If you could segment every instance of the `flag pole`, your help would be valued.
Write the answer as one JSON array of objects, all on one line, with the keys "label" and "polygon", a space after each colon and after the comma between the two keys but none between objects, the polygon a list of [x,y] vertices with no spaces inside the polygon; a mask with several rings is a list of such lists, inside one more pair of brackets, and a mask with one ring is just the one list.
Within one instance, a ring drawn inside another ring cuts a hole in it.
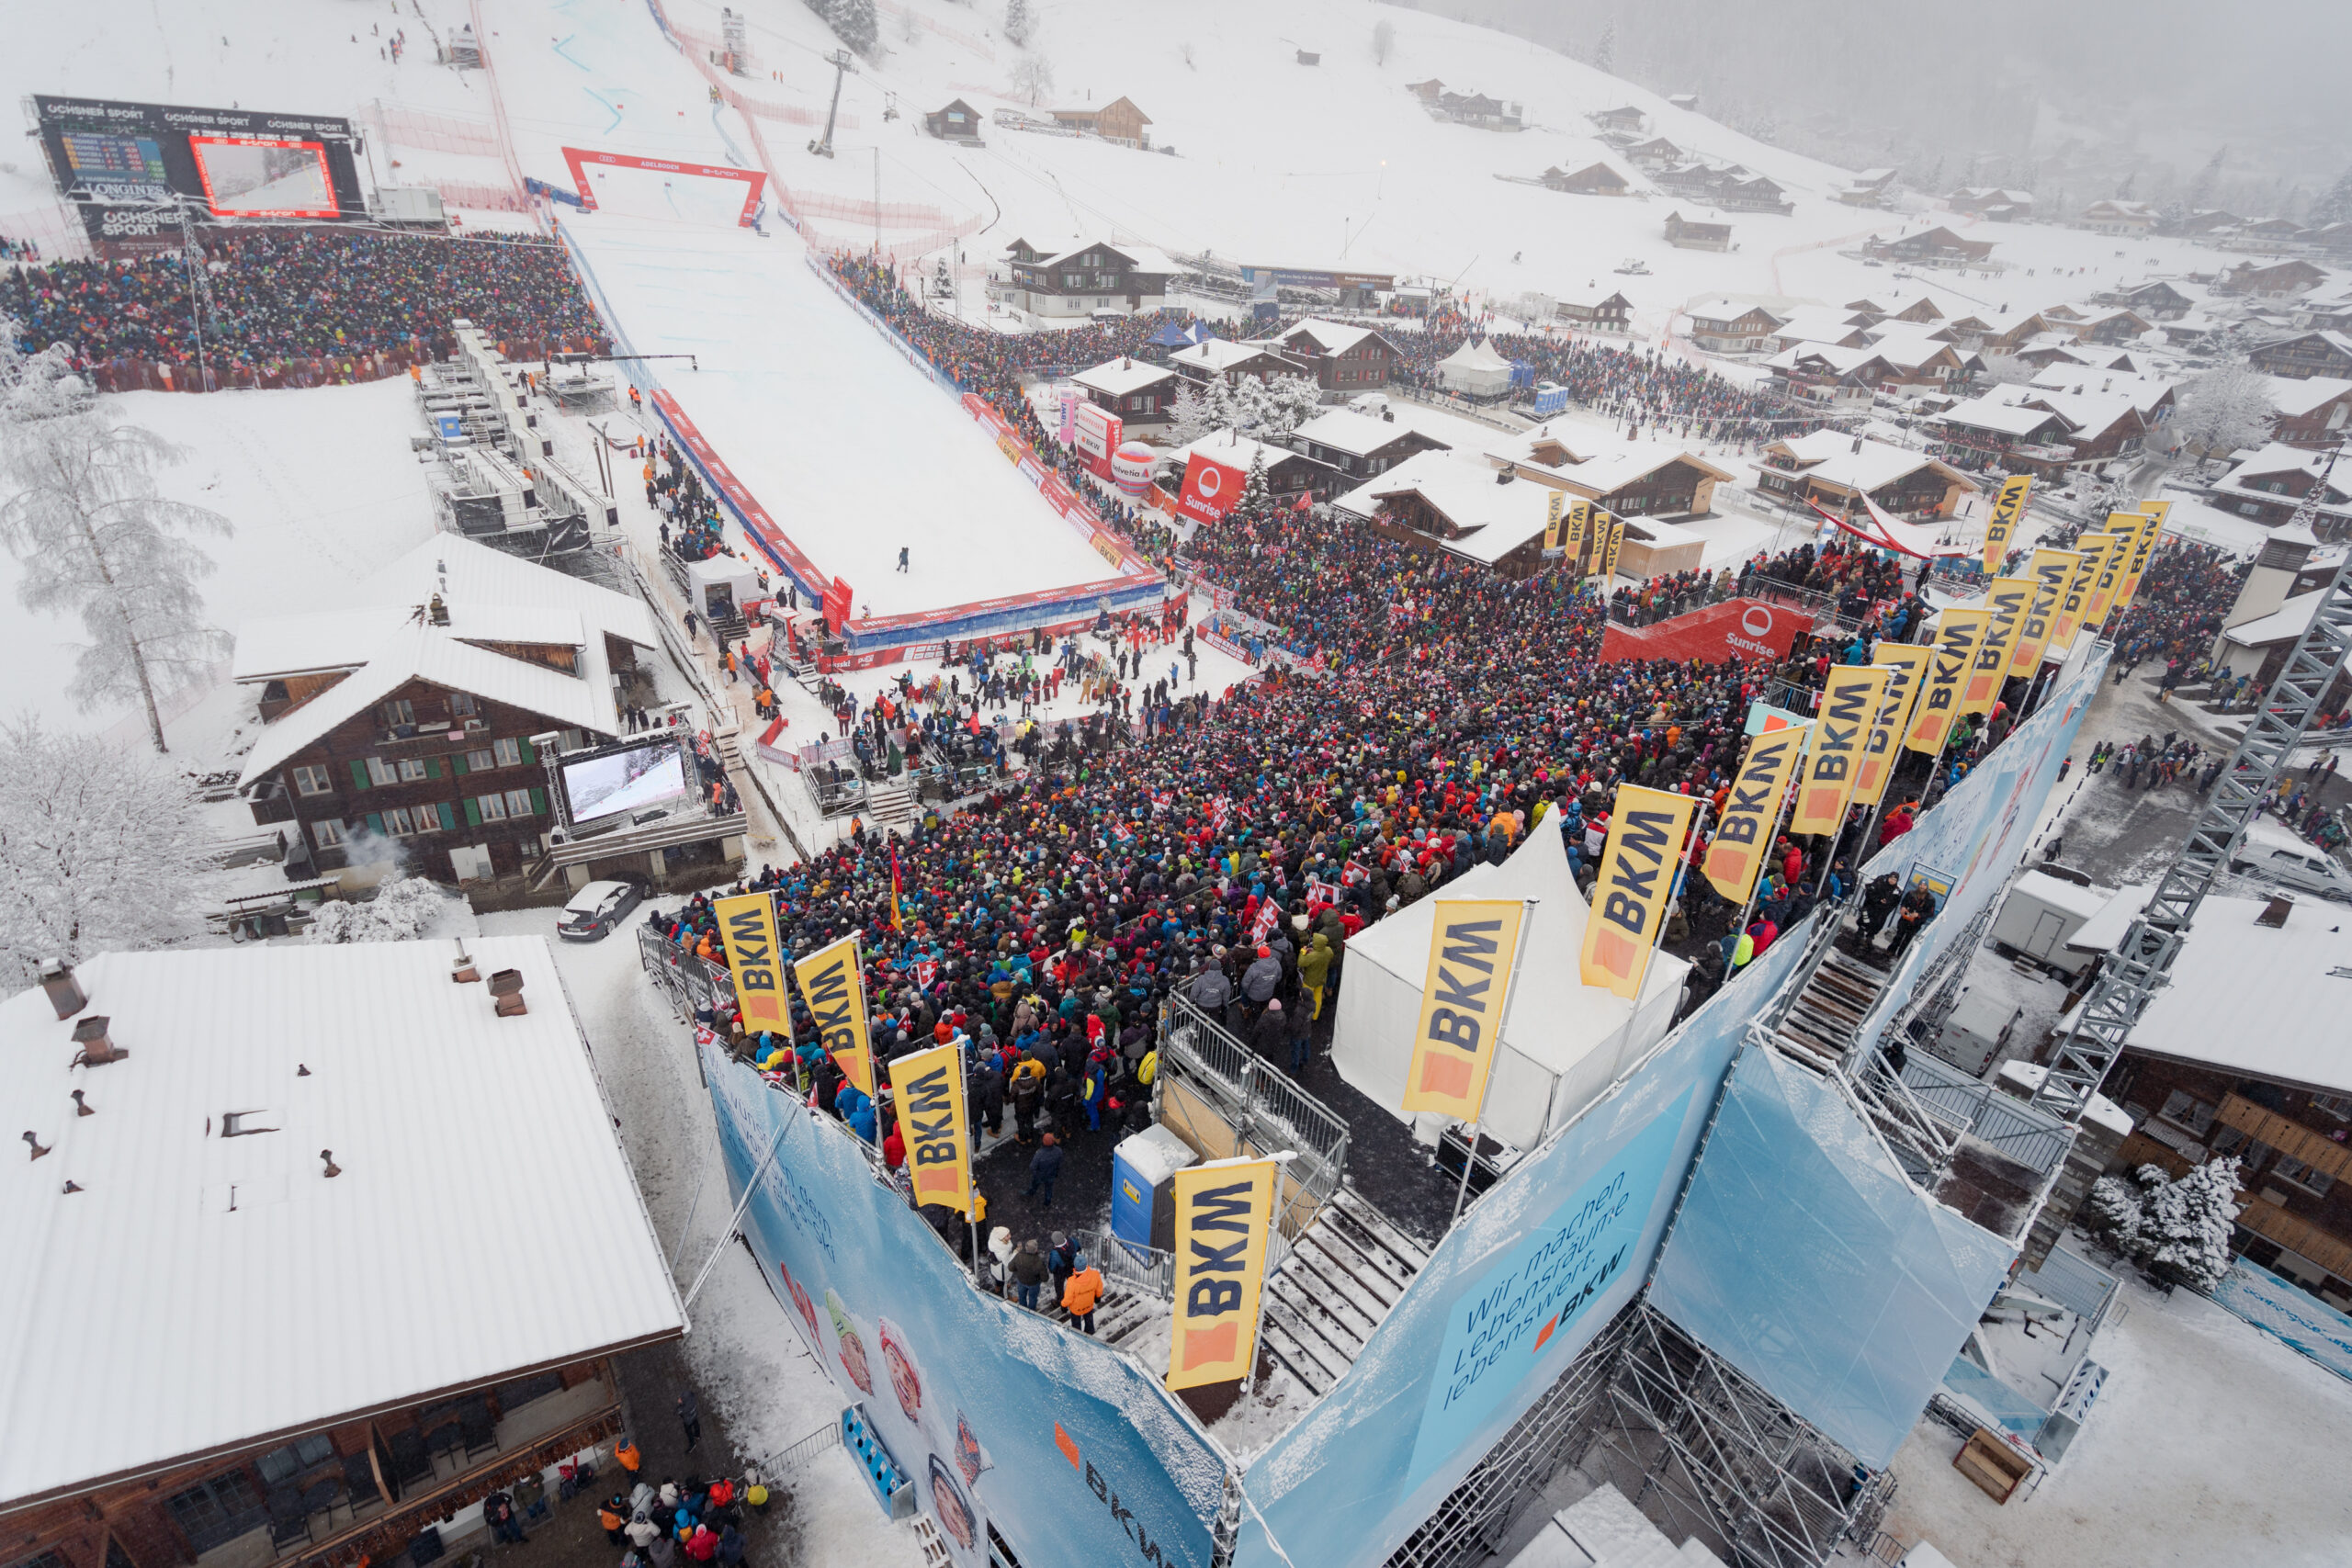
[{"label": "flag pole", "polygon": [[1634,1013],[1638,1014],[1641,1003],[1641,992],[1657,950],[1662,945],[1663,936],[1672,907],[1687,887],[1695,852],[1711,804],[1710,800],[1701,799],[1682,853],[1677,877],[1666,909],[1662,911],[1657,931],[1645,949],[1642,965],[1636,976],[1632,1000]]},{"label": "flag pole", "polygon": [[1250,1358],[1242,1375],[1239,1393],[1246,1397],[1253,1391],[1270,1279],[1276,1265],[1272,1245],[1273,1237],[1279,1233],[1283,1181],[1288,1163],[1295,1157],[1296,1150],[1283,1150],[1268,1156],[1263,1162],[1274,1166],[1268,1220],[1268,1241],[1250,1346]]},{"label": "flag pole", "polygon": [[1476,1155],[1485,1091],[1491,1080],[1491,1058],[1499,1052],[1503,1029],[1507,1025],[1537,899],[1530,897],[1522,899],[1522,922],[1501,1010],[1489,1049],[1490,1062],[1487,1080],[1481,1083],[1480,1104],[1468,1124],[1463,1176],[1448,1229],[1457,1223],[1464,1204]]}]

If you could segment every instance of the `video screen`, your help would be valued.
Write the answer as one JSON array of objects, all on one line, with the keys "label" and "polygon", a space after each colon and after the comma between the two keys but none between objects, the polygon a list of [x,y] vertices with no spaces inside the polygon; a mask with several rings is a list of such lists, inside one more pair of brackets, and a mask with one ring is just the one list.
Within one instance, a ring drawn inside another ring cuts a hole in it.
[{"label": "video screen", "polygon": [[675,744],[666,741],[560,764],[560,774],[574,824],[614,814],[639,810],[684,795],[689,789],[683,753]]},{"label": "video screen", "polygon": [[322,142],[276,139],[190,136],[189,141],[211,212],[221,217],[300,217],[333,218],[339,214]]},{"label": "video screen", "polygon": [[169,199],[169,177],[159,143],[152,137],[114,135],[99,132],[70,132],[61,137],[72,184],[107,199],[161,201]]}]

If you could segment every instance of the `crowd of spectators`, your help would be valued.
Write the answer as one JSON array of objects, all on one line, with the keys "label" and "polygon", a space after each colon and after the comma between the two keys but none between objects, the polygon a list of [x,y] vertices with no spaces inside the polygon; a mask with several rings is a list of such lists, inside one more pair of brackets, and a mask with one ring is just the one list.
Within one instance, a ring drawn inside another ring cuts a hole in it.
[{"label": "crowd of spectators", "polygon": [[62,343],[101,390],[197,389],[199,365],[211,388],[307,385],[375,378],[453,352],[452,319],[470,319],[514,359],[606,347],[601,327],[560,247],[545,242],[485,236],[457,239],[323,227],[273,226],[205,232],[200,300],[190,299],[194,275],[177,251],[125,260],[58,261],[0,270],[0,316],[14,317],[28,352]]}]

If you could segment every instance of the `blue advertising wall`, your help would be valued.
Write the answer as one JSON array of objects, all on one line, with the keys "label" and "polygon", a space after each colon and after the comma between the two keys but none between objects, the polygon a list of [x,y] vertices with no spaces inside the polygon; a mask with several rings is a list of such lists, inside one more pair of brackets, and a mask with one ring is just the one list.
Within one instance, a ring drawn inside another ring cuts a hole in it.
[{"label": "blue advertising wall", "polygon": [[2239,1257],[2210,1293],[2214,1302],[2344,1379],[2352,1382],[2352,1319],[2289,1280]]},{"label": "blue advertising wall", "polygon": [[1686,1021],[1647,1063],[1507,1175],[1444,1238],[1348,1372],[1306,1416],[1249,1464],[1243,1486],[1254,1507],[1242,1521],[1236,1562],[1247,1568],[1329,1568],[1379,1562],[1409,1535],[1641,1287],[1754,1004],[1783,984],[1804,953],[1800,927]]},{"label": "blue advertising wall", "polygon": [[1652,1289],[1651,1303],[1871,1468],[1884,1467],[1913,1426],[2007,1270],[2012,1246],[1914,1189],[1838,1089],[1772,1050],[1743,1055]]},{"label": "blue advertising wall", "polygon": [[708,1044],[700,1047],[732,1192],[737,1201],[781,1133],[781,1148],[743,1215],[742,1229],[789,1322],[850,1402],[860,1403],[937,1525],[958,1568],[987,1568],[987,1524],[993,1522],[1028,1568],[1211,1568],[1213,1519],[1221,1499],[1226,1463],[1155,1380],[1116,1350],[975,1290],[965,1269],[896,1190],[878,1183],[850,1134]]}]

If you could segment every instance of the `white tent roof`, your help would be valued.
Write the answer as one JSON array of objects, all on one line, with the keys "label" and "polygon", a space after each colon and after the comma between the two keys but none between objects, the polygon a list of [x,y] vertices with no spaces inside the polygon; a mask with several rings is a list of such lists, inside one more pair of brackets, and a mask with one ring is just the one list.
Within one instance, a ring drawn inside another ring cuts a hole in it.
[{"label": "white tent roof", "polygon": [[[50,1154],[0,1163],[0,1400],[14,1435],[0,1449],[0,1506],[348,1416],[678,1334],[684,1314],[545,940],[536,937],[466,938],[480,974],[519,970],[527,1013],[499,1019],[484,984],[451,984],[451,941],[107,953],[80,965],[79,980],[125,1059],[77,1067],[72,1021],[60,1021],[40,987],[0,1002],[0,1122],[33,1132]],[[231,1111],[250,1113],[266,1134],[224,1137]],[[95,1114],[78,1117],[70,1093],[79,1088]],[[341,1169],[325,1178],[322,1147]]]},{"label": "white tent roof", "polygon": [[1500,369],[1508,372],[1511,363],[1493,348],[1490,341],[1483,340],[1476,344],[1465,341],[1455,352],[1440,362],[1439,367],[1442,371],[1448,368],[1475,369]]},{"label": "white tent roof", "polygon": [[1577,962],[1588,909],[1573,878],[1555,818],[1548,816],[1501,866],[1477,866],[1359,933],[1347,945],[1348,976],[1332,1059],[1349,1083],[1395,1112],[1402,1099],[1438,902],[1453,899],[1532,897],[1537,902],[1521,937],[1522,960],[1487,1099],[1487,1123],[1497,1136],[1523,1148],[1571,1116],[1667,1031],[1689,966],[1662,950],[1655,955],[1643,985],[1643,1025],[1626,1038],[1633,1003],[1579,982]]}]

